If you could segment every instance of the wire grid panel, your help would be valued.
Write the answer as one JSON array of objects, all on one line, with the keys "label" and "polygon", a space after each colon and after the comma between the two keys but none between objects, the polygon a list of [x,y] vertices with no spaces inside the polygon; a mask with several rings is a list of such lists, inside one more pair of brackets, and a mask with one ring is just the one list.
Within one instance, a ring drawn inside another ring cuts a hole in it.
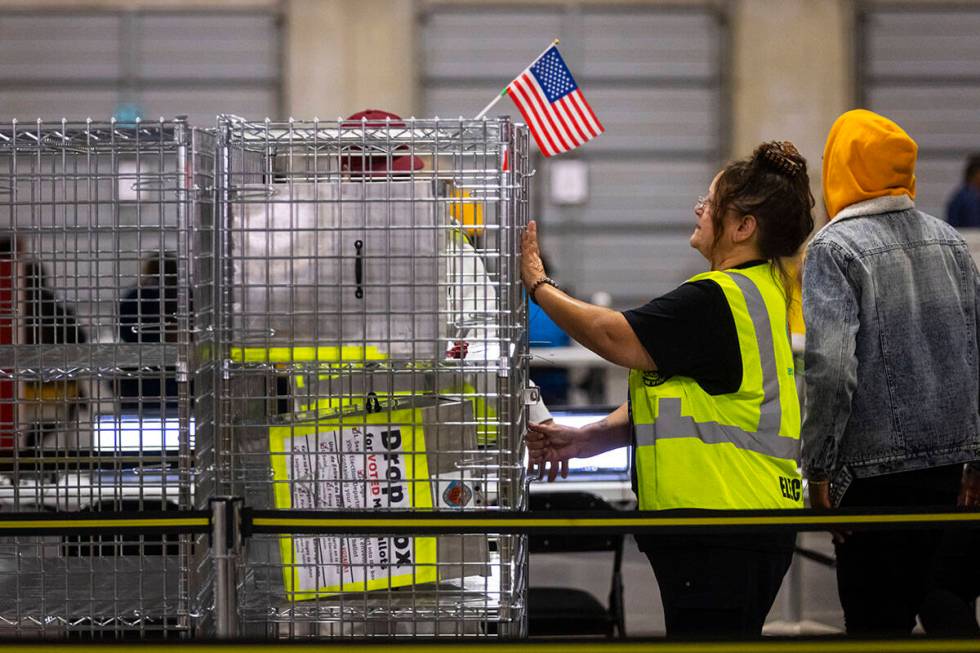
[{"label": "wire grid panel", "polygon": [[[227,119],[219,129],[218,208],[224,228],[220,230],[219,329],[223,369],[218,389],[219,475],[228,492],[245,497],[249,507],[288,510],[464,511],[473,508],[522,509],[525,504],[521,444],[525,423],[527,320],[518,267],[519,231],[527,222],[527,133],[507,121],[438,120],[258,123]],[[516,536],[364,537],[302,535],[250,537],[239,604],[246,635],[296,638],[363,635],[518,635],[524,630],[524,537]]]},{"label": "wire grid panel", "polygon": [[[84,511],[187,510],[201,504],[214,487],[206,470],[213,467],[213,412],[201,398],[213,395],[213,338],[211,301],[214,136],[179,121],[146,123],[13,123],[0,128],[0,362],[0,509],[7,511]],[[6,537],[0,543],[0,636],[173,637],[190,634],[196,623],[198,574],[209,574],[200,545],[191,537]]]}]

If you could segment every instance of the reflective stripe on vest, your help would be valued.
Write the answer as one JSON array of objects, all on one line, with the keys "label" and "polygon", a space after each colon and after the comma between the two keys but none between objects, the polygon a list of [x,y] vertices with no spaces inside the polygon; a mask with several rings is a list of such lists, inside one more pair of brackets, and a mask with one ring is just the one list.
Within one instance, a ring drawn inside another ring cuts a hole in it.
[{"label": "reflective stripe on vest", "polygon": [[782,416],[775,350],[771,334],[770,318],[761,293],[752,280],[739,274],[729,275],[742,292],[755,329],[759,350],[763,379],[763,399],[760,409],[759,426],[757,432],[749,432],[735,426],[710,422],[702,422],[681,414],[681,402],[679,398],[665,397],[659,398],[657,424],[636,424],[635,429],[638,447],[652,445],[658,439],[689,437],[698,437],[706,444],[730,443],[739,448],[773,457],[799,461],[800,445],[799,439],[780,437],[779,432]]},{"label": "reflective stripe on vest", "polygon": [[[693,418],[681,415],[681,399],[665,397],[659,400],[659,412],[656,427],[652,424],[640,424],[635,426],[638,446],[651,446],[658,440],[696,437],[706,444],[730,443],[737,448],[776,458],[798,460],[800,449],[799,440],[778,436],[777,432],[768,434],[747,432],[734,426],[721,424],[714,422],[696,422]],[[655,429],[659,429],[661,434],[655,433]]]}]

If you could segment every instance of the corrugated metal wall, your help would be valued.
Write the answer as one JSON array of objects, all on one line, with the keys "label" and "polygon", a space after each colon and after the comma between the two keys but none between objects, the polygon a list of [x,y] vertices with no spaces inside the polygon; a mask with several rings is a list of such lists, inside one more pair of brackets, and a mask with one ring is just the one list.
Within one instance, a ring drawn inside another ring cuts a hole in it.
[{"label": "corrugated metal wall", "polygon": [[980,4],[921,4],[906,5],[866,4],[859,14],[859,102],[897,121],[918,143],[920,149],[917,173],[917,204],[920,210],[945,219],[947,199],[961,182],[967,154],[980,151]]},{"label": "corrugated metal wall", "polygon": [[0,119],[16,118],[20,120],[73,118],[107,120],[125,104],[135,105],[146,119],[187,114],[192,122],[210,125],[218,113],[234,113],[254,118],[279,117],[282,91],[280,15],[267,10],[207,12],[177,11],[7,11],[0,15]]},{"label": "corrugated metal wall", "polygon": [[[560,281],[583,299],[602,289],[611,293],[617,307],[635,305],[668,291],[706,266],[687,243],[694,221],[693,202],[705,192],[726,151],[727,125],[724,62],[727,57],[727,30],[723,14],[707,6],[662,7],[558,4],[526,7],[437,5],[423,13],[421,33],[423,114],[445,117],[474,116],[556,36],[562,38],[560,49],[584,93],[608,131],[583,148],[548,161],[539,156],[534,215],[541,220],[544,248]],[[585,204],[559,206],[550,201],[550,169],[555,160],[582,159],[589,167],[589,194]],[[508,98],[491,110],[491,115],[520,115]]]}]

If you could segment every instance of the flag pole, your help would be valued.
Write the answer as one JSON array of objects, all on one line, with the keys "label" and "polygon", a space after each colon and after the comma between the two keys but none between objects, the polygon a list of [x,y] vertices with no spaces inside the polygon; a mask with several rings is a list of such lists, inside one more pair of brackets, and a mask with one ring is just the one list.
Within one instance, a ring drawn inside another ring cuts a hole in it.
[{"label": "flag pole", "polygon": [[473,120],[478,120],[484,117],[484,116],[501,98],[507,94],[507,86],[481,111]]},{"label": "flag pole", "polygon": [[[504,87],[500,93],[481,111],[477,115],[473,120],[478,120],[484,117],[484,116],[501,98],[507,94],[508,87]],[[553,47],[559,44],[560,40],[561,39],[555,38],[552,43],[541,52],[532,62],[528,67],[532,66],[546,53]]]}]

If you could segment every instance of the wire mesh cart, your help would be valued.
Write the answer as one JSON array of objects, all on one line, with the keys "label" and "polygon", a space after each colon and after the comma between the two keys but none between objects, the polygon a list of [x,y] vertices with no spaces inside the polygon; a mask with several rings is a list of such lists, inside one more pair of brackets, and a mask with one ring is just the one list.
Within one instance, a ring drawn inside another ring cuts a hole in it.
[{"label": "wire mesh cart", "polygon": [[[506,121],[393,120],[252,122],[226,117],[218,129],[217,206],[220,221],[216,288],[221,373],[217,384],[218,476],[220,491],[244,497],[247,507],[284,511],[465,511],[473,509],[521,510],[525,504],[522,440],[528,391],[526,315],[519,274],[519,229],[526,224],[529,175],[527,131]],[[248,538],[237,601],[243,635],[252,637],[425,636],[520,636],[524,630],[526,538],[514,535],[368,536],[354,532],[342,537],[298,533]]]},{"label": "wire mesh cart", "polygon": [[[10,123],[0,128],[0,511],[176,511],[193,509],[213,493],[213,335],[212,320],[214,135],[177,120],[146,123]],[[0,537],[0,636],[109,638],[189,636],[202,625],[207,581],[206,547],[190,536]]]}]

